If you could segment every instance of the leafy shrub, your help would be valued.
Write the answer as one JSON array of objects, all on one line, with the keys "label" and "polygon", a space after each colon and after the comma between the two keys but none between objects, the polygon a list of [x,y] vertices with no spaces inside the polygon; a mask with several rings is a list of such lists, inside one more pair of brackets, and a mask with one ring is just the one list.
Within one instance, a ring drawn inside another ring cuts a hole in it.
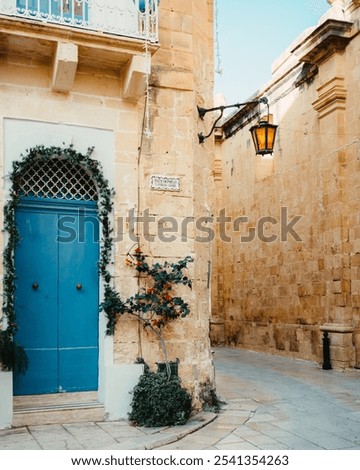
[{"label": "leafy shrub", "polygon": [[191,412],[191,397],[187,390],[181,387],[178,377],[174,376],[168,377],[167,373],[161,373],[147,372],[140,377],[139,382],[135,387],[133,391],[132,409],[129,415],[130,421],[139,426],[154,427],[185,424],[189,417]]},{"label": "leafy shrub", "polygon": [[9,371],[14,370],[20,373],[25,373],[28,366],[28,359],[26,355],[25,350],[18,344],[13,340],[13,336],[9,330],[0,330],[0,370],[4,370]]}]

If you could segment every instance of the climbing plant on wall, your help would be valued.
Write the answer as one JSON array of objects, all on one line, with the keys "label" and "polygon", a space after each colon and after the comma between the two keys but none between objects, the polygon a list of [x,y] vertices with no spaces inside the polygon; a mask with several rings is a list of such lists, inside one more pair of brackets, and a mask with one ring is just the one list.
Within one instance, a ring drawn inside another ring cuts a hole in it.
[{"label": "climbing plant on wall", "polygon": [[[20,240],[20,235],[15,222],[15,214],[16,208],[21,198],[21,178],[24,173],[31,168],[34,164],[54,158],[63,158],[75,165],[79,165],[90,173],[98,191],[98,215],[102,230],[102,235],[99,264],[99,270],[104,283],[104,302],[110,303],[113,290],[111,286],[112,276],[109,270],[109,265],[111,261],[113,242],[110,216],[113,206],[113,197],[114,191],[110,188],[107,179],[103,176],[102,166],[100,162],[92,158],[94,148],[89,148],[85,154],[78,153],[71,144],[68,148],[37,146],[32,148],[19,160],[13,162],[11,172],[9,176],[12,185],[9,199],[4,207],[4,229],[8,237],[4,253],[3,300],[2,310],[3,314],[2,321],[2,328],[0,332],[0,360],[3,370],[10,370],[25,371],[28,365],[26,354],[23,348],[14,340],[18,327],[16,322],[15,299],[15,284],[16,276],[14,260],[15,250]],[[107,334],[111,333],[114,329],[107,327]]]},{"label": "climbing plant on wall", "polygon": [[162,264],[158,263],[150,264],[146,261],[146,257],[139,246],[133,254],[129,253],[126,260],[128,265],[134,268],[145,285],[135,294],[124,300],[121,299],[119,294],[109,285],[106,299],[101,305],[101,309],[105,311],[108,319],[108,333],[113,335],[118,315],[127,314],[134,316],[143,324],[144,328],[152,331],[158,338],[163,351],[167,373],[170,378],[171,373],[166,344],[162,334],[164,327],[173,320],[186,317],[190,312],[190,307],[181,297],[174,294],[174,286],[181,284],[192,289],[192,282],[185,272],[189,263],[193,262],[193,257],[187,256],[176,263],[166,262]]}]

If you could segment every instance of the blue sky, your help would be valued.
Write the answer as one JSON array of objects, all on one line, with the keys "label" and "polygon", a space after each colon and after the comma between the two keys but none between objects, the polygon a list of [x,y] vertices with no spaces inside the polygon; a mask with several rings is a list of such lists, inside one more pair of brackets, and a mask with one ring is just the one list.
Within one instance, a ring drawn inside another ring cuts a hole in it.
[{"label": "blue sky", "polygon": [[[271,65],[302,31],[311,26],[316,25],[321,15],[328,9],[329,5],[326,0],[217,0],[218,34],[222,75],[215,73],[215,95],[220,92],[225,96],[227,104],[244,101],[269,81],[271,77]],[[215,55],[215,65],[217,68],[217,59]]]}]

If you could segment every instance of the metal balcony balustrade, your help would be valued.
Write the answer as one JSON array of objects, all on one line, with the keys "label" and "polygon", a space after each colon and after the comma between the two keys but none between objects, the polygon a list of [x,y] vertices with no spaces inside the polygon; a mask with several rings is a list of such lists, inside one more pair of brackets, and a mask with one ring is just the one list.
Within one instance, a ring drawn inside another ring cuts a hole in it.
[{"label": "metal balcony balustrade", "polygon": [[0,0],[0,14],[13,17],[81,29],[138,39],[148,40],[154,43],[158,41],[158,0]]}]

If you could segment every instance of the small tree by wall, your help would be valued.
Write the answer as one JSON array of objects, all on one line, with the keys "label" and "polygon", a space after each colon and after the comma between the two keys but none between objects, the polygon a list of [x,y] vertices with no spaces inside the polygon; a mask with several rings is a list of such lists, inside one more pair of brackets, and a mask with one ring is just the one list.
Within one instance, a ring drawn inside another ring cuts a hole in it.
[{"label": "small tree by wall", "polygon": [[181,387],[179,378],[173,375],[168,358],[167,346],[162,334],[165,326],[170,322],[177,319],[186,317],[190,312],[189,305],[180,297],[174,294],[174,286],[181,284],[192,288],[191,280],[183,272],[193,260],[189,255],[176,263],[159,263],[149,264],[139,246],[132,255],[128,253],[127,264],[135,269],[139,278],[143,283],[138,292],[123,301],[117,291],[109,286],[106,287],[105,300],[101,307],[105,312],[108,320],[107,331],[109,335],[114,333],[118,315],[128,314],[136,317],[142,323],[144,328],[150,330],[158,338],[163,352],[165,364],[165,372],[150,372],[146,363],[144,372],[133,391],[132,409],[129,415],[129,420],[135,424],[154,427],[178,424],[184,424],[190,416],[192,405],[191,396],[187,390]]},{"label": "small tree by wall", "polygon": [[128,314],[136,317],[142,323],[144,328],[150,330],[159,340],[163,352],[168,378],[171,373],[166,344],[162,334],[164,328],[169,322],[179,318],[184,318],[191,312],[188,303],[174,293],[174,286],[181,284],[187,286],[191,289],[192,285],[191,280],[183,272],[193,260],[189,255],[176,263],[166,262],[162,264],[158,263],[150,264],[146,261],[146,257],[140,248],[136,248],[133,254],[129,254],[126,261],[128,265],[133,267],[144,284],[135,295],[129,297],[123,301],[117,291],[110,286],[106,286],[105,300],[100,307],[104,310],[108,320],[107,329],[107,334],[113,334],[114,332],[118,315]]}]

